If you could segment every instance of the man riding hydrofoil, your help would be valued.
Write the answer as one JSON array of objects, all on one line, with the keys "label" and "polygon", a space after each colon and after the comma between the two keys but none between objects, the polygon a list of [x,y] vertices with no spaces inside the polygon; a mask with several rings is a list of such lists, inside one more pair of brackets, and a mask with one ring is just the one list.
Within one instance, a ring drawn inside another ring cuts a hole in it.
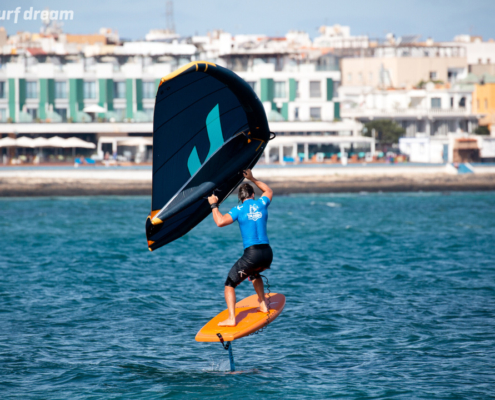
[{"label": "man riding hydrofoil", "polygon": [[223,227],[231,224],[236,220],[238,221],[244,245],[244,255],[232,266],[225,283],[225,298],[230,316],[224,321],[217,325],[222,326],[236,326],[235,311],[236,296],[235,289],[242,281],[249,277],[257,294],[260,307],[259,312],[269,313],[265,300],[263,281],[259,273],[270,268],[273,257],[267,234],[268,207],[272,200],[273,192],[268,185],[254,178],[250,169],[243,172],[244,177],[256,185],[263,193],[259,199],[255,200],[253,187],[249,183],[242,184],[239,188],[238,198],[241,204],[231,209],[228,214],[222,215],[218,207],[218,198],[214,195],[210,196],[208,200],[213,210],[213,218],[218,227]]}]

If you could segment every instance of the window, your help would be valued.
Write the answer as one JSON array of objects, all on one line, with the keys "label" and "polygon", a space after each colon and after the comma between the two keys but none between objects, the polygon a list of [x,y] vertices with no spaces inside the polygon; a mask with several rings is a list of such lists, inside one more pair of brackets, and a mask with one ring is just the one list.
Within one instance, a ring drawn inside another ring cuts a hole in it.
[{"label": "window", "polygon": [[126,108],[115,108],[114,111],[116,114],[119,120],[127,118],[126,117]]},{"label": "window", "polygon": [[7,109],[3,108],[0,108],[0,122],[6,122],[7,118]]},{"label": "window", "polygon": [[282,81],[275,81],[274,84],[274,98],[285,98],[286,96],[286,82]]},{"label": "window", "polygon": [[256,81],[247,81],[247,83],[252,89],[252,90],[256,92]]},{"label": "window", "polygon": [[437,79],[437,72],[435,71],[431,71],[429,74],[430,80],[433,80]]},{"label": "window", "polygon": [[143,112],[145,113],[149,120],[149,121],[153,121],[154,108],[143,108]]},{"label": "window", "polygon": [[311,107],[310,110],[310,116],[311,120],[315,121],[316,120],[321,120],[321,108],[319,107]]},{"label": "window", "polygon": [[66,122],[67,120],[67,108],[55,108],[54,111],[62,118],[62,122]]},{"label": "window", "polygon": [[6,82],[4,81],[0,81],[0,98],[6,98]]},{"label": "window", "polygon": [[34,121],[37,117],[37,109],[35,108],[27,108],[27,112],[33,119]]},{"label": "window", "polygon": [[66,99],[67,97],[67,82],[65,81],[55,81],[55,98],[58,99]]},{"label": "window", "polygon": [[450,107],[453,108],[454,108],[454,99],[452,96],[450,99]]},{"label": "window", "polygon": [[84,99],[96,99],[96,82],[94,81],[85,81],[83,87]]},{"label": "window", "polygon": [[299,109],[297,106],[294,110],[294,118],[295,120],[299,120]]},{"label": "window", "polygon": [[360,73],[362,72],[358,73],[358,82],[361,83],[362,83],[362,73]]},{"label": "window", "polygon": [[373,82],[373,73],[371,72],[369,72],[369,83],[372,84]]},{"label": "window", "polygon": [[126,90],[125,82],[123,81],[116,81],[118,82],[114,82],[114,98],[121,99],[125,98],[126,92],[125,88]]},{"label": "window", "polygon": [[462,97],[459,102],[459,107],[464,108],[466,105],[466,98],[464,97]]},{"label": "window", "polygon": [[26,81],[26,98],[31,99],[37,99],[38,97],[38,88],[37,81]]},{"label": "window", "polygon": [[298,98],[300,97],[299,88],[299,81],[295,81],[295,97]]},{"label": "window", "polygon": [[485,111],[489,110],[488,109],[488,101],[485,97],[484,103]]},{"label": "window", "polygon": [[441,108],[441,98],[431,98],[431,108],[437,108],[437,109]]},{"label": "window", "polygon": [[348,73],[347,76],[348,81],[351,82],[352,82],[352,73]]},{"label": "window", "polygon": [[151,99],[155,97],[156,91],[155,86],[155,82],[151,81],[143,81],[142,84],[143,94],[143,98],[147,99]]},{"label": "window", "polygon": [[310,98],[320,98],[321,96],[321,82],[319,81],[310,81]]}]

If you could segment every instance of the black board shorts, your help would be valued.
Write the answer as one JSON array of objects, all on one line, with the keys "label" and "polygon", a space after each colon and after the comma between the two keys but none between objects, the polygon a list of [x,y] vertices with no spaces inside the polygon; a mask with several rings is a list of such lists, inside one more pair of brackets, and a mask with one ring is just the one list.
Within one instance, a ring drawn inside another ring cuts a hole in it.
[{"label": "black board shorts", "polygon": [[260,244],[251,246],[245,249],[241,258],[234,264],[229,273],[225,285],[234,288],[237,286],[248,277],[252,280],[260,278],[260,272],[270,268],[273,258],[273,253],[269,244]]}]

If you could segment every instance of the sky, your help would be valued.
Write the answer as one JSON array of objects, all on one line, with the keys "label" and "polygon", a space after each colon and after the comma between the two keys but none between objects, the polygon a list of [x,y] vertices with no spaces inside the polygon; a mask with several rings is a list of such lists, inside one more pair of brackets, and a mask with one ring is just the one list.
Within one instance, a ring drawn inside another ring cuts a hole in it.
[{"label": "sky", "polygon": [[[213,29],[219,29],[236,34],[265,34],[271,36],[283,36],[290,30],[300,30],[308,32],[312,38],[317,37],[319,26],[337,24],[350,26],[352,35],[367,35],[371,38],[383,38],[389,31],[397,36],[415,34],[420,34],[423,40],[430,37],[437,41],[447,41],[459,34],[481,35],[486,40],[495,37],[495,0],[344,0],[236,0],[173,0],[175,30],[183,36],[202,35]],[[0,26],[5,26],[9,35],[24,30],[33,32],[40,31],[41,21],[23,20],[23,13],[31,7],[35,10],[73,10],[74,20],[64,22],[63,31],[70,33],[97,33],[100,27],[115,28],[123,39],[142,39],[150,29],[162,29],[166,27],[166,0],[98,0],[71,1],[67,0],[2,0],[0,4],[0,19],[3,11],[12,10],[21,6],[19,20],[15,24],[12,15],[10,20],[0,20]]]}]

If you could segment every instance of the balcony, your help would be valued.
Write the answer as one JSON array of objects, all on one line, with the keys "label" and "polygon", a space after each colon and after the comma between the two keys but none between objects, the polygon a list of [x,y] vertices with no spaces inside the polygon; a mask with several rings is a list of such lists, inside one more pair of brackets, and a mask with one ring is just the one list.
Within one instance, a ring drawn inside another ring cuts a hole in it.
[{"label": "balcony", "polygon": [[395,109],[387,109],[389,110],[379,109],[355,108],[347,109],[343,108],[340,115],[344,118],[382,118],[395,117],[393,118],[401,117],[408,118],[449,117],[465,117],[476,116],[466,108],[448,109],[438,109],[434,108],[428,109],[417,109],[413,108]]}]

